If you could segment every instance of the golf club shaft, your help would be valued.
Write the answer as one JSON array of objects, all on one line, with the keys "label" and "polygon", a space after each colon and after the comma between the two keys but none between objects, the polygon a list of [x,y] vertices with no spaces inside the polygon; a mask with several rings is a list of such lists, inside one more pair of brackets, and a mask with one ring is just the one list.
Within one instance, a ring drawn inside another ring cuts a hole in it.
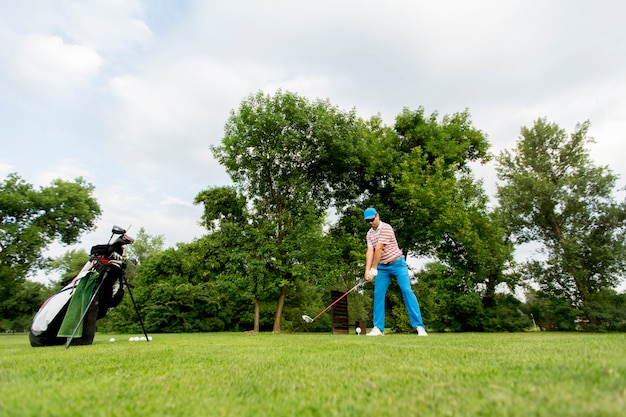
[{"label": "golf club shaft", "polygon": [[332,307],[339,301],[342,299],[358,287],[364,283],[361,281],[358,283],[353,287],[345,293],[338,298],[316,316],[312,319],[315,320]]}]

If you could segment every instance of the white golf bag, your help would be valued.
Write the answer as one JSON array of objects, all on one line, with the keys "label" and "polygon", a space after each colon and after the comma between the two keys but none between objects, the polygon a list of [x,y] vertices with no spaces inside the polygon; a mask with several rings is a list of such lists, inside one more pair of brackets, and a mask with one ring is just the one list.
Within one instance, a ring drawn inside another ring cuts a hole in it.
[{"label": "white golf bag", "polygon": [[127,245],[135,242],[132,237],[127,236],[124,229],[114,226],[112,232],[119,237],[112,243],[93,246],[90,253],[90,259],[75,278],[61,290],[47,299],[42,305],[34,317],[30,331],[30,342],[32,347],[59,345],[64,344],[69,340],[68,345],[85,345],[92,344],[95,334],[97,320],[105,317],[110,308],[117,306],[122,300],[126,282],[125,271],[128,259],[126,252]]}]

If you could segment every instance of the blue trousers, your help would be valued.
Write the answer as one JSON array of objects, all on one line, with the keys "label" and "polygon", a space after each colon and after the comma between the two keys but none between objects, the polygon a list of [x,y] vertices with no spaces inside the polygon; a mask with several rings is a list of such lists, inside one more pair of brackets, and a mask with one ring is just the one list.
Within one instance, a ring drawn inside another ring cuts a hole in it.
[{"label": "blue trousers", "polygon": [[403,258],[390,265],[378,264],[378,273],[375,279],[374,294],[373,325],[384,331],[385,321],[385,298],[392,276],[396,276],[413,329],[417,326],[424,326],[418,301],[411,287],[410,279],[407,265],[405,259]]}]

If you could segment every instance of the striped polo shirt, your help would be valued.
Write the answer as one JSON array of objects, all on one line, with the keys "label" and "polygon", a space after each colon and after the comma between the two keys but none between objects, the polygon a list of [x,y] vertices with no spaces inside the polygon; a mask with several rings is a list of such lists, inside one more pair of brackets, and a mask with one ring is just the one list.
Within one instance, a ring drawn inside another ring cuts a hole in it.
[{"label": "striped polo shirt", "polygon": [[384,245],[381,258],[379,263],[387,263],[394,260],[403,254],[398,245],[393,228],[388,224],[381,221],[377,230],[371,228],[367,233],[366,238],[368,247],[373,245],[374,249],[380,243]]}]

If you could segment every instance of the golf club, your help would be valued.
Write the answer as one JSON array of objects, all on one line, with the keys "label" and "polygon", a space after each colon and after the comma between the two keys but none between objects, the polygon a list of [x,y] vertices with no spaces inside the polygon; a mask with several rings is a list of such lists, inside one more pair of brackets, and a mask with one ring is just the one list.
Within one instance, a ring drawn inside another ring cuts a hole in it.
[{"label": "golf club", "polygon": [[364,280],[360,280],[357,284],[338,298],[313,318],[307,315],[302,315],[302,319],[307,323],[311,323],[332,307],[339,301],[342,299],[365,282]]}]

